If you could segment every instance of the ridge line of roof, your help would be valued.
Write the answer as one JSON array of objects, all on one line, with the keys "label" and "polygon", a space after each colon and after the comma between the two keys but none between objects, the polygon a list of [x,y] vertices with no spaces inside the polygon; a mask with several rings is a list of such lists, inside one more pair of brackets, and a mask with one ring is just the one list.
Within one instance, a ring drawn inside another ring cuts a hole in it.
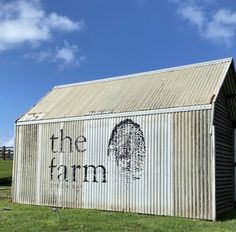
[{"label": "ridge line of roof", "polygon": [[189,64],[185,65],[178,66],[167,68],[160,69],[149,71],[124,75],[110,77],[106,78],[96,79],[97,80],[84,81],[75,83],[60,85],[53,87],[53,89],[58,89],[62,88],[73,87],[83,85],[93,84],[98,83],[112,81],[125,79],[149,75],[160,73],[175,71],[185,69],[197,67],[206,66],[208,65],[222,63],[230,62],[234,59],[231,57],[227,57],[229,58],[226,58],[214,60],[202,62]]}]

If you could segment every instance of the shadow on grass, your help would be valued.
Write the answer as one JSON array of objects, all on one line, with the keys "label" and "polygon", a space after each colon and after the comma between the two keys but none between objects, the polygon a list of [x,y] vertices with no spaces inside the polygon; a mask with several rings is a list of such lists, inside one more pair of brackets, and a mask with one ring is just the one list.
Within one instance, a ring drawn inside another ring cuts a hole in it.
[{"label": "shadow on grass", "polygon": [[217,216],[217,221],[224,221],[236,219],[236,208],[233,209],[227,212],[222,213]]},{"label": "shadow on grass", "polygon": [[4,178],[0,178],[0,187],[3,186],[11,186],[12,182],[12,178],[10,177],[6,177]]}]

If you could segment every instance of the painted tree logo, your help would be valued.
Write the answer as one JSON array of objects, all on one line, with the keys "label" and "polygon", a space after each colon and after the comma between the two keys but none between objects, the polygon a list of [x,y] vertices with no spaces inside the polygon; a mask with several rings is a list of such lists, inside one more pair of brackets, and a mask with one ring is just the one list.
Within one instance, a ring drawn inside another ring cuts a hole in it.
[{"label": "painted tree logo", "polygon": [[140,179],[141,173],[143,169],[145,156],[146,152],[145,142],[142,130],[141,131],[140,125],[134,122],[130,118],[122,121],[113,128],[109,142],[108,149],[107,153],[111,160],[115,160],[117,166],[121,168],[122,172],[127,176],[127,180],[134,179]]}]

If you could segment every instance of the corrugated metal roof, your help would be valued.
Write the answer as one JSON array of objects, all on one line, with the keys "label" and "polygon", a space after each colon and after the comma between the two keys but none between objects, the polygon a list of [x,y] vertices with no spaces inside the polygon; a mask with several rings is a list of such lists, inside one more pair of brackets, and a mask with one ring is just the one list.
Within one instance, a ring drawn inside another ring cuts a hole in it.
[{"label": "corrugated metal roof", "polygon": [[189,106],[205,104],[210,104],[212,100],[212,96],[217,94],[221,86],[232,61],[232,58],[213,61],[154,71],[123,76],[119,77],[79,83],[55,87],[47,95],[18,120],[20,121],[48,119],[89,115],[94,114],[115,113],[152,110],[173,107]]}]

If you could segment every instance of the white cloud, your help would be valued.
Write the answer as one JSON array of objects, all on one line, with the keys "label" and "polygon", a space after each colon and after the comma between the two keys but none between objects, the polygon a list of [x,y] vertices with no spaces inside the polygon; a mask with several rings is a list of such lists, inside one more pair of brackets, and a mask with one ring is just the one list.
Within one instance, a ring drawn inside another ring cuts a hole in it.
[{"label": "white cloud", "polygon": [[55,13],[51,13],[48,18],[47,21],[49,27],[54,28],[58,30],[63,30],[67,31],[80,30],[84,27],[84,21],[81,21],[76,23],[72,21],[68,18],[64,16],[60,16]]},{"label": "white cloud", "polygon": [[81,30],[84,25],[83,21],[75,22],[68,18],[69,17],[59,15],[54,12],[47,14],[43,9],[39,1],[33,0],[29,1],[23,0],[18,1],[12,1],[9,3],[1,3],[0,6],[1,11],[0,12],[0,50],[4,50],[13,48],[15,46],[20,45],[24,43],[29,43],[33,45],[40,42],[49,40],[52,36],[53,31],[69,31]]},{"label": "white cloud", "polygon": [[81,62],[85,60],[85,56],[81,55],[78,54],[79,50],[77,46],[72,44],[72,46],[69,42],[65,41],[64,40],[64,45],[61,47],[57,47],[54,49],[49,49],[51,50],[37,52],[31,53],[25,55],[24,58],[28,58],[36,60],[40,62],[41,62],[45,61],[53,63],[58,63],[61,70],[62,69],[66,67],[79,67],[81,63]]},{"label": "white cloud", "polygon": [[217,9],[219,10],[211,11],[204,9],[204,2],[207,4],[212,1],[207,0],[203,1],[201,6],[199,6],[199,1],[195,0],[190,1],[176,0],[170,0],[168,1],[177,5],[177,12],[182,18],[186,20],[194,26],[195,26],[197,30],[201,37],[212,42],[222,44],[231,45],[232,41],[236,34],[236,12],[228,9],[222,8]]},{"label": "white cloud", "polygon": [[180,8],[178,9],[178,13],[182,15],[183,18],[188,20],[193,24],[199,27],[200,29],[203,25],[205,20],[205,15],[203,11],[199,8],[195,6],[186,6],[182,8]]},{"label": "white cloud", "polygon": [[76,45],[71,45],[67,42],[65,40],[64,45],[64,47],[58,48],[56,50],[55,59],[58,60],[62,60],[65,64],[69,64],[77,62],[75,61],[76,59],[76,53],[78,49]]}]

